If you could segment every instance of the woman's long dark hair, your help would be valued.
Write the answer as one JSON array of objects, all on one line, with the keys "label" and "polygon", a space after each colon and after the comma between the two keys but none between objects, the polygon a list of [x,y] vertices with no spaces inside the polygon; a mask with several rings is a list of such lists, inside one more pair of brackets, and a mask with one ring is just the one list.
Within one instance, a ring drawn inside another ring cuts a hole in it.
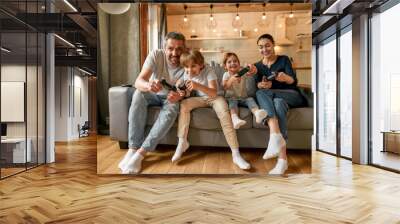
[{"label": "woman's long dark hair", "polygon": [[267,34],[262,34],[257,40],[257,45],[258,43],[261,39],[269,39],[274,45],[275,43],[275,42],[272,36],[273,35]]}]

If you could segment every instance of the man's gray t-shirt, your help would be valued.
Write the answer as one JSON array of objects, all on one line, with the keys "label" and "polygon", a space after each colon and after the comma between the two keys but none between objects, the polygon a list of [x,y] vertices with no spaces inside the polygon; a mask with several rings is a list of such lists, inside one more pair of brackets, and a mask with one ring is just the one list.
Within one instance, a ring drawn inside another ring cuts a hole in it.
[{"label": "man's gray t-shirt", "polygon": [[[208,86],[208,82],[213,80],[217,80],[217,77],[214,71],[209,65],[205,65],[205,66],[200,72],[200,74],[194,77],[190,78],[189,73],[188,75],[185,71],[183,79],[186,81],[187,80],[191,80],[205,86]],[[197,96],[206,96],[208,95],[204,93],[201,91],[195,90],[193,91],[196,97]]]},{"label": "man's gray t-shirt", "polygon": [[[158,79],[159,80],[165,79],[166,81],[172,85],[174,85],[175,84],[177,80],[181,79],[183,77],[184,69],[180,66],[176,68],[169,67],[166,56],[165,51],[166,50],[161,49],[158,49],[151,51],[146,58],[145,63],[144,61],[143,68],[145,68],[150,69],[152,72],[152,76],[151,74],[150,80]],[[158,91],[157,95],[166,95],[168,94],[168,90],[164,88],[159,92]]]}]

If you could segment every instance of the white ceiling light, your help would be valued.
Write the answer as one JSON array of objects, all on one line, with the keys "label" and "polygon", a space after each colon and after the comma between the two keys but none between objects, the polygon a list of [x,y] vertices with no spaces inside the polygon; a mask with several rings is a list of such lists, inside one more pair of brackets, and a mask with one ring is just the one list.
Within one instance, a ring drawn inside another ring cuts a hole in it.
[{"label": "white ceiling light", "polygon": [[75,48],[75,45],[65,39],[60,36],[56,34],[54,34],[54,36],[69,46],[73,48]]},{"label": "white ceiling light", "polygon": [[67,0],[63,0],[65,4],[67,4],[74,12],[78,12],[78,10]]},{"label": "white ceiling light", "polygon": [[337,0],[327,8],[322,14],[342,14],[344,9],[354,2],[356,0]]},{"label": "white ceiling light", "polygon": [[79,71],[80,71],[90,76],[93,75],[93,74],[85,70],[78,67],[77,67]]},{"label": "white ceiling light", "polygon": [[1,46],[1,51],[3,51],[7,53],[10,53],[12,51],[6,48],[2,47]]},{"label": "white ceiling light", "polygon": [[100,3],[98,4],[101,9],[107,13],[112,14],[122,14],[128,11],[131,5],[130,3]]}]

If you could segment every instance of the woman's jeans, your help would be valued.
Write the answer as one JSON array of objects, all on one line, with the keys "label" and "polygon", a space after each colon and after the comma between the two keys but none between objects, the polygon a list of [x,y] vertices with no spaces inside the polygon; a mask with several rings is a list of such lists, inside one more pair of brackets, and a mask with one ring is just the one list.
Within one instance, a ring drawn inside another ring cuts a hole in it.
[{"label": "woman's jeans", "polygon": [[288,137],[287,134],[287,120],[286,115],[289,108],[296,107],[300,107],[304,105],[304,100],[300,93],[296,90],[282,89],[259,89],[256,93],[256,97],[260,108],[265,110],[268,114],[266,119],[277,117],[279,123],[279,127],[282,134],[286,141]]},{"label": "woman's jeans", "polygon": [[249,108],[252,111],[259,108],[253,97],[248,97],[244,99],[227,99],[228,103],[229,109],[234,109],[237,111],[239,106],[245,106]]},{"label": "woman's jeans", "polygon": [[[133,95],[128,117],[128,140],[129,148],[142,148],[147,151],[153,151],[162,138],[165,136],[173,125],[179,112],[179,103],[170,103],[166,98],[166,96],[159,95],[149,92],[142,92],[137,89]],[[144,136],[149,106],[159,106],[162,107],[158,116],[146,138]]]}]

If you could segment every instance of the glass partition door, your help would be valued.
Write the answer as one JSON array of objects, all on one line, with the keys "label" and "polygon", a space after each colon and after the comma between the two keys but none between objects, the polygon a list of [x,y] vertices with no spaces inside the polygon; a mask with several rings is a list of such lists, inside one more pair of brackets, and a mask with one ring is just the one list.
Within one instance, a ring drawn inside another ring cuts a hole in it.
[{"label": "glass partition door", "polygon": [[317,121],[317,149],[323,151],[336,154],[336,136],[337,131],[336,122],[336,99],[337,95],[336,86],[336,38],[334,35],[324,43],[320,44],[317,51],[318,57],[318,78],[317,76],[318,84],[318,95],[317,99],[318,103],[317,114],[318,114]]},{"label": "glass partition door", "polygon": [[[6,14],[0,11],[0,40],[1,52],[0,61],[1,103],[0,107],[1,115],[1,133],[2,137],[0,147],[0,178],[4,178],[37,166],[45,162],[45,92],[46,87],[45,82],[45,64],[46,56],[45,47],[46,43],[45,34],[23,22],[17,19],[11,14]],[[17,3],[20,17],[27,14],[24,12],[33,13],[39,13],[43,11],[44,1],[22,1]],[[0,7],[7,6],[13,6],[14,2],[5,2],[1,1]]]}]

